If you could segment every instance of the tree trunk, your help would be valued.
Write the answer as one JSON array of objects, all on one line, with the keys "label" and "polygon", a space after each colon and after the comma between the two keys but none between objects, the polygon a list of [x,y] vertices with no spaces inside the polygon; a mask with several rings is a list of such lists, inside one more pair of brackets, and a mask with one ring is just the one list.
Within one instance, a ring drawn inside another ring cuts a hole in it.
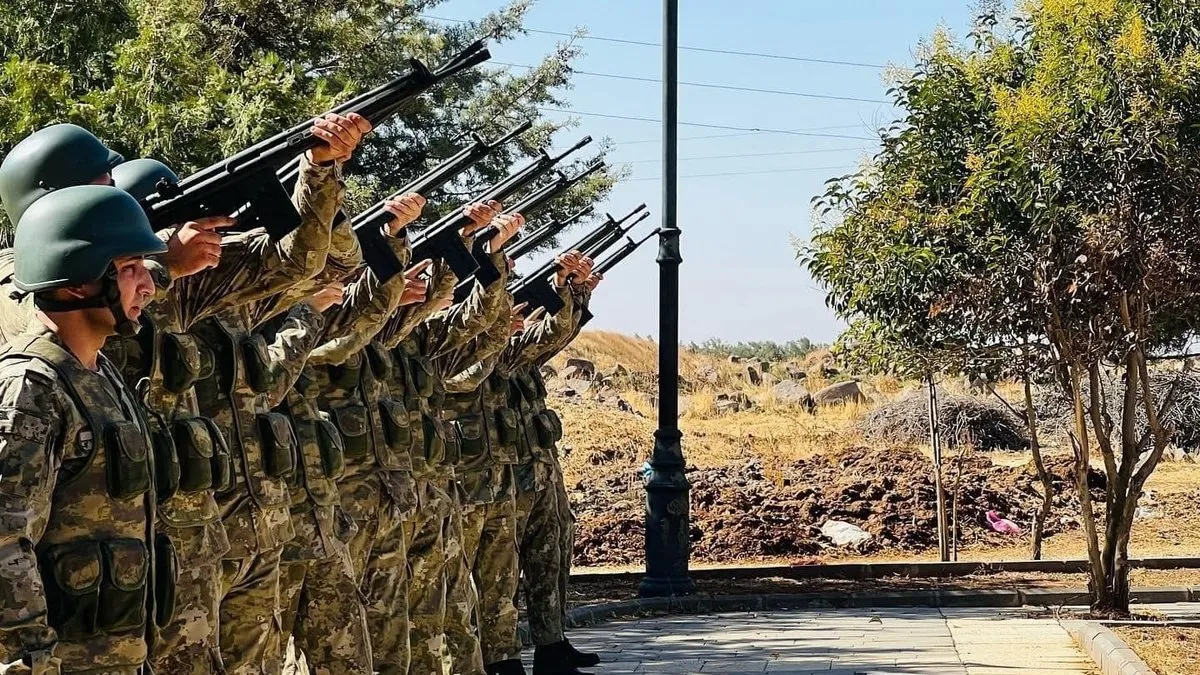
[{"label": "tree trunk", "polygon": [[948,537],[948,527],[944,488],[942,480],[942,461],[940,435],[940,419],[938,407],[937,387],[932,373],[928,376],[929,390],[929,422],[930,436],[933,455],[936,508],[939,548],[939,557],[942,562],[948,562],[950,558],[950,551]]},{"label": "tree trunk", "polygon": [[1034,516],[1033,531],[1032,559],[1039,561],[1042,557],[1042,547],[1044,527],[1050,516],[1053,503],[1053,485],[1051,477],[1046,468],[1040,447],[1038,432],[1038,425],[1034,406],[1031,381],[1027,366],[1022,373],[1023,381],[1027,429],[1029,433],[1031,451],[1036,471],[1042,486],[1042,503]]},{"label": "tree trunk", "polygon": [[1075,454],[1075,470],[1076,488],[1080,502],[1082,523],[1088,546],[1089,562],[1089,589],[1091,593],[1093,607],[1107,607],[1110,603],[1106,570],[1103,563],[1092,500],[1088,484],[1088,477],[1090,466],[1089,437],[1085,414],[1080,370],[1082,366],[1077,362],[1072,362],[1069,367],[1070,389],[1073,401],[1074,429],[1072,436],[1073,447]]}]

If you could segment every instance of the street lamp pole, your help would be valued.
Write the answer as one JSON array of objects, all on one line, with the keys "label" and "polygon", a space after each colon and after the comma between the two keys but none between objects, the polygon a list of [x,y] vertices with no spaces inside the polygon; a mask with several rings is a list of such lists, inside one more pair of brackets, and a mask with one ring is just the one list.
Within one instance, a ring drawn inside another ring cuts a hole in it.
[{"label": "street lamp pole", "polygon": [[646,502],[645,540],[646,574],[640,585],[640,595],[657,597],[690,594],[694,588],[688,573],[689,550],[689,484],[684,471],[685,465],[678,422],[678,353],[680,234],[677,222],[678,32],[678,0],[664,0],[663,155],[663,212],[657,261],[660,267],[659,352],[659,426],[655,433],[649,473],[645,478]]}]

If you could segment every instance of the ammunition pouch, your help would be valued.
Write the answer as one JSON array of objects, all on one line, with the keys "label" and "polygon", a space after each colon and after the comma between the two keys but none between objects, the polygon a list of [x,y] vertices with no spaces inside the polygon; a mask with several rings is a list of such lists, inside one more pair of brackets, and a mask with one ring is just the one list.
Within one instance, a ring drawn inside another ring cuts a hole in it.
[{"label": "ammunition pouch", "polygon": [[176,445],[169,430],[163,429],[156,420],[151,422],[151,441],[154,452],[155,460],[154,464],[156,496],[160,504],[175,496],[180,489],[181,469]]},{"label": "ammunition pouch", "polygon": [[417,395],[423,398],[429,398],[434,393],[434,376],[431,365],[426,359],[413,359],[413,377]]},{"label": "ammunition pouch", "polygon": [[242,337],[241,342],[241,349],[248,382],[252,390],[256,393],[266,393],[274,386],[274,378],[271,368],[271,360],[266,340],[261,334],[255,333]]},{"label": "ammunition pouch", "polygon": [[481,415],[471,414],[455,420],[454,424],[458,429],[461,440],[461,458],[464,460],[481,456],[486,452],[487,442],[484,436],[483,420]]},{"label": "ammunition pouch", "polygon": [[381,448],[377,453],[380,465],[386,470],[411,470],[411,456],[414,438],[407,409],[401,403],[388,399],[379,401],[379,409],[384,435],[386,449]]},{"label": "ammunition pouch", "polygon": [[361,461],[367,458],[370,453],[369,421],[366,408],[359,405],[349,405],[332,410],[332,416],[333,422],[342,436],[344,447],[344,455],[348,460]]},{"label": "ammunition pouch", "polygon": [[377,343],[372,342],[367,345],[365,352],[368,364],[374,377],[378,380],[384,382],[390,382],[393,375],[393,363],[391,357],[385,349]]},{"label": "ammunition pouch", "polygon": [[155,550],[154,563],[155,581],[154,586],[156,617],[155,622],[159,628],[164,628],[171,623],[174,617],[176,605],[176,591],[178,575],[178,557],[174,546],[167,534],[159,533],[155,539]]},{"label": "ammunition pouch", "polygon": [[212,489],[217,492],[223,492],[232,488],[234,483],[232,454],[223,434],[214,421],[208,418],[198,418],[204,422],[208,429],[212,445],[213,455],[211,463],[212,469]]},{"label": "ammunition pouch", "polygon": [[523,400],[527,402],[531,402],[536,400],[538,395],[538,389],[535,381],[532,375],[528,373],[524,373],[515,378]]},{"label": "ammunition pouch", "polygon": [[174,445],[177,453],[180,470],[179,489],[186,493],[202,492],[214,488],[215,457],[215,444],[209,424],[203,418],[175,419],[173,426]]},{"label": "ammunition pouch", "polygon": [[149,453],[146,439],[139,424],[132,421],[112,422],[105,430],[102,438],[105,448],[108,494],[115,499],[130,499],[146,493],[151,488],[152,480]]},{"label": "ammunition pouch", "polygon": [[423,447],[425,461],[431,464],[436,464],[447,460],[447,440],[444,426],[436,419],[422,412],[421,421],[423,432]]},{"label": "ammunition pouch", "polygon": [[453,422],[444,427],[445,433],[443,437],[445,450],[444,456],[444,460],[449,466],[454,466],[462,463],[463,459],[463,453],[462,446],[463,442],[462,433],[457,422]]},{"label": "ammunition pouch", "polygon": [[520,437],[520,422],[517,412],[509,408],[500,408],[495,411],[497,434],[500,443],[506,446],[510,446],[516,444]]},{"label": "ammunition pouch", "polygon": [[118,635],[141,632],[146,624],[146,597],[150,560],[149,552],[144,542],[136,539],[115,539],[104,541],[81,541],[50,546],[40,556],[45,586],[49,622],[61,638],[72,640],[85,639],[99,634]]},{"label": "ammunition pouch", "polygon": [[553,448],[562,435],[562,428],[557,416],[553,411],[543,410],[532,417],[532,423],[534,435],[529,440],[541,448],[546,449]]},{"label": "ammunition pouch", "polygon": [[345,447],[342,437],[337,428],[330,420],[323,417],[315,422],[321,461],[321,467],[325,477],[335,481],[340,479],[345,474]]},{"label": "ammunition pouch", "polygon": [[361,352],[353,355],[341,364],[328,367],[330,382],[334,387],[346,390],[354,389],[359,384],[363,362]]},{"label": "ammunition pouch", "polygon": [[259,413],[257,419],[262,441],[263,469],[267,476],[274,479],[286,478],[295,471],[296,440],[288,417],[279,413]]},{"label": "ammunition pouch", "polygon": [[198,381],[210,375],[213,368],[213,355],[191,335],[165,332],[161,335],[160,368],[164,388],[174,394],[183,394]]}]

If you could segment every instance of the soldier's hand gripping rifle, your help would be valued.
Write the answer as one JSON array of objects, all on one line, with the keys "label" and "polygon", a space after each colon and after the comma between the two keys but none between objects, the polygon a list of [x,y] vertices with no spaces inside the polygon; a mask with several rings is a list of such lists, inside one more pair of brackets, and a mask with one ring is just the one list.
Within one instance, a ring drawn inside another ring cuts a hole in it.
[{"label": "soldier's hand gripping rifle", "polygon": [[[531,127],[532,123],[527,121],[494,141],[489,142],[472,133],[473,143],[352,219],[352,229],[362,249],[364,261],[382,284],[404,271],[392,248],[387,244],[385,230],[392,217],[385,207],[388,200],[412,192],[426,197]],[[340,210],[334,224],[346,217]]]},{"label": "soldier's hand gripping rifle", "polygon": [[[556,259],[551,259],[529,275],[517,282],[509,289],[513,296],[515,304],[528,303],[531,310],[541,307],[551,314],[557,313],[563,306],[563,301],[551,286],[550,277],[561,269]],[[578,250],[586,257],[594,258],[600,255],[638,224],[650,216],[645,210],[646,205],[642,204],[627,215],[618,220],[607,214],[607,220],[574,245],[564,251]],[[638,214],[642,214],[626,228],[621,228],[624,223]]]},{"label": "soldier's hand gripping rifle", "polygon": [[[527,219],[571,187],[605,167],[603,161],[597,161],[587,167],[574,177],[568,178],[559,171],[554,180],[545,186],[537,189],[519,202],[503,210],[506,215],[520,214]],[[472,253],[479,266],[472,278],[462,279],[456,288],[455,297],[460,300],[465,298],[476,280],[486,288],[499,279],[500,274],[491,263],[489,253],[486,249],[487,242],[497,233],[497,227],[489,226],[476,235],[472,249]]]},{"label": "soldier's hand gripping rifle", "polygon": [[[279,239],[299,227],[300,218],[277,173],[300,154],[324,142],[312,134],[312,121],[306,121],[260,142],[234,155],[185,178],[177,183],[160,182],[155,193],[146,198],[143,204],[152,223],[157,229],[207,216],[237,216],[239,231],[264,225],[273,239]],[[436,70],[432,70],[416,59],[412,59],[410,72],[335,108],[330,112],[360,115],[377,127],[396,113],[405,105],[439,82],[488,60],[491,55],[481,42],[476,42]]]},{"label": "soldier's hand gripping rifle", "polygon": [[[635,241],[629,237],[621,248],[614,252],[607,258],[597,264],[593,269],[593,274],[604,275],[614,267],[634,252],[649,239],[660,234],[661,228],[654,230],[641,240]],[[585,307],[581,313],[579,328],[583,327],[593,318],[593,314]]]},{"label": "soldier's hand gripping rifle", "polygon": [[[457,208],[417,235],[413,243],[412,260],[444,259],[458,279],[464,279],[478,269],[480,263],[476,260],[464,239],[461,230],[474,223]],[[484,191],[474,202],[502,201],[521,191],[542,175],[549,171],[566,157],[593,141],[589,135],[561,154],[553,157],[544,150],[540,151],[540,156],[513,174]]]},{"label": "soldier's hand gripping rifle", "polygon": [[527,235],[523,236],[519,233],[513,238],[517,241],[508,249],[508,253],[512,258],[517,259],[541,247],[552,238],[556,236],[565,229],[591,213],[594,209],[594,205],[590,205],[561,221],[556,219]]}]

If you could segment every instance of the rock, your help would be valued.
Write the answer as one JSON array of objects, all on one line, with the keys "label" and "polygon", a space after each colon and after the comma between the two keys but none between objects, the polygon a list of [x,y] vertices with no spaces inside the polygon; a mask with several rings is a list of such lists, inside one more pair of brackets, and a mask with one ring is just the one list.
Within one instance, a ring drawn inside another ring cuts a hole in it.
[{"label": "rock", "polygon": [[820,527],[821,534],[832,541],[836,546],[851,547],[859,547],[871,541],[873,535],[859,527],[848,522],[833,520],[828,520]]},{"label": "rock", "polygon": [[629,377],[629,370],[622,364],[618,363],[606,371],[602,375],[602,379],[614,379]]},{"label": "rock", "polygon": [[771,370],[772,365],[770,361],[765,360],[761,360],[758,365],[761,373],[766,374]]},{"label": "rock", "polygon": [[738,412],[752,409],[754,405],[753,401],[744,392],[726,392],[724,393],[719,393],[716,398],[715,407],[718,413],[723,413]]},{"label": "rock", "polygon": [[812,413],[815,406],[812,396],[803,385],[796,381],[789,380],[775,385],[772,390],[777,401],[786,405],[802,407]]},{"label": "rock", "polygon": [[819,406],[827,406],[841,404],[863,404],[869,402],[856,380],[829,385],[812,396],[815,404]]},{"label": "rock", "polygon": [[590,380],[571,379],[567,379],[560,382],[558,390],[561,396],[568,398],[578,396],[583,396],[591,390],[593,384]]},{"label": "rock", "polygon": [[831,379],[836,377],[840,374],[840,370],[830,362],[825,362],[821,364],[821,373],[823,378],[827,379]]},{"label": "rock", "polygon": [[776,376],[769,372],[764,372],[762,375],[762,384],[766,386],[772,387],[778,384],[781,381]]},{"label": "rock", "polygon": [[700,380],[709,384],[716,384],[719,379],[719,374],[717,370],[711,366],[703,366],[696,372]]},{"label": "rock", "polygon": [[807,373],[796,365],[788,365],[786,369],[786,375],[790,380],[799,381],[803,380],[807,378]]},{"label": "rock", "polygon": [[743,372],[743,379],[753,386],[760,386],[762,383],[762,378],[760,373],[754,365],[747,365]]},{"label": "rock", "polygon": [[730,355],[728,359],[729,363],[741,363],[742,360],[740,356],[734,355]]},{"label": "rock", "polygon": [[596,373],[594,364],[586,359],[576,358],[571,358],[567,360],[566,365],[562,373],[563,377],[569,379],[584,379],[589,380],[594,379]]},{"label": "rock", "polygon": [[543,379],[547,380],[552,379],[557,376],[558,372],[556,368],[551,365],[547,363],[542,366],[540,370]]}]

